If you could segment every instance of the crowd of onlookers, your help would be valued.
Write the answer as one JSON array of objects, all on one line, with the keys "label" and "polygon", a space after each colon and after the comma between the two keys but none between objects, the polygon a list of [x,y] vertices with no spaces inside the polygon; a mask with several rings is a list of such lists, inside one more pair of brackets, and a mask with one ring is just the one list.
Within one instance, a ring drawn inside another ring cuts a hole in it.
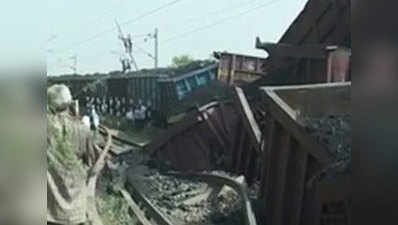
[{"label": "crowd of onlookers", "polygon": [[146,122],[152,120],[152,105],[150,101],[144,103],[141,99],[136,102],[131,98],[128,99],[124,97],[91,97],[87,96],[80,100],[85,109],[85,117],[83,120],[86,124],[89,120],[91,126],[99,123],[101,117],[113,116],[114,117],[124,118],[128,120],[133,126],[142,126]]}]

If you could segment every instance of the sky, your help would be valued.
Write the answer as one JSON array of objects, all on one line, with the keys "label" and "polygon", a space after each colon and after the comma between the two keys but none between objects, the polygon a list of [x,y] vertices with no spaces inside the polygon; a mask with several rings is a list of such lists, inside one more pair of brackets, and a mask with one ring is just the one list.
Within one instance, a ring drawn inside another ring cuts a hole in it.
[{"label": "sky", "polygon": [[159,31],[159,67],[169,66],[173,56],[187,54],[196,59],[208,59],[214,51],[224,51],[265,57],[266,53],[262,50],[255,49],[255,39],[258,35],[263,41],[277,42],[305,5],[306,0],[150,0],[143,1],[133,0],[46,0],[45,13],[33,14],[34,19],[45,17],[45,24],[38,29],[33,29],[28,32],[38,33],[41,52],[46,56],[48,76],[73,73],[72,67],[74,63],[72,56],[76,56],[77,74],[102,73],[121,69],[119,55],[123,52],[115,21],[119,22],[124,33],[130,33],[133,37],[133,50],[139,69],[153,68],[155,61],[146,54],[154,54],[154,40],[150,38],[145,41],[145,35],[153,32],[157,27]]}]

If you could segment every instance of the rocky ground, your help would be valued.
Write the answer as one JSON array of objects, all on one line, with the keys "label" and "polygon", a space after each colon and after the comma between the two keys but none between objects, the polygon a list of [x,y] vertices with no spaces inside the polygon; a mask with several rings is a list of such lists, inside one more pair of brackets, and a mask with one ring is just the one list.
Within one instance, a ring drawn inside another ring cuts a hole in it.
[{"label": "rocky ground", "polygon": [[[150,164],[147,156],[139,151],[135,150],[127,154],[124,154],[108,163],[108,169],[104,171],[98,184],[97,205],[106,225],[115,224],[137,224],[137,220],[128,214],[128,205],[120,195],[118,190],[123,187],[126,182],[133,182],[135,187],[149,199],[165,215],[172,221],[177,221],[181,224],[194,225],[238,225],[242,224],[242,212],[240,197],[235,191],[229,188],[212,186],[198,180],[183,179],[163,174],[165,168],[159,169],[155,168]],[[227,173],[219,172],[224,175]]]},{"label": "rocky ground", "polygon": [[180,179],[169,176],[162,175],[157,172],[153,171],[146,175],[146,179],[141,179],[140,183],[142,192],[158,207],[167,215],[178,220],[182,220],[187,224],[220,224],[214,222],[226,220],[232,207],[236,207],[238,201],[238,197],[236,193],[229,192],[215,197],[214,201],[209,200],[209,195],[211,195],[211,187],[204,183],[196,181]]},{"label": "rocky ground", "polygon": [[217,189],[217,187],[209,185],[198,180],[176,178],[172,176],[164,175],[157,170],[144,165],[140,165],[130,169],[129,182],[133,182],[138,189],[156,206],[166,215],[172,220],[181,222],[188,225],[214,225],[229,224],[227,225],[241,224],[241,209],[240,199],[237,193],[231,189],[226,188],[222,189]]},{"label": "rocky ground", "polygon": [[351,167],[351,158],[352,138],[351,115],[340,115],[338,116],[330,116],[322,118],[307,118],[303,120],[306,125],[306,129],[310,134],[311,136],[315,138],[317,142],[326,147],[326,148],[335,158],[335,164],[336,166],[332,169],[336,172],[349,172]]}]

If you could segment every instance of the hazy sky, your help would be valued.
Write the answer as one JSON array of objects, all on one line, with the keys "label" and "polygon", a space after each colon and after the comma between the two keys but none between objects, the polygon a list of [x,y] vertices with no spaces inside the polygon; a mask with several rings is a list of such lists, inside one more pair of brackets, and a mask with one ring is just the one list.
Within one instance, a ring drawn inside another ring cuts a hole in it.
[{"label": "hazy sky", "polygon": [[78,73],[106,72],[120,69],[117,52],[122,52],[121,42],[117,38],[117,30],[115,24],[115,18],[122,26],[122,31],[133,34],[133,40],[143,51],[135,48],[135,57],[140,68],[153,68],[154,61],[143,52],[154,53],[154,43],[151,38],[145,43],[143,35],[153,32],[156,26],[159,30],[159,66],[169,66],[172,56],[187,54],[199,59],[208,58],[213,51],[225,51],[261,56],[265,56],[265,52],[254,48],[255,37],[260,36],[263,41],[277,41],[285,31],[305,5],[306,0],[181,0],[160,10],[148,15],[148,13],[173,1],[174,0],[147,0],[143,1],[133,0],[47,0],[47,29],[42,34],[44,38],[44,47],[47,51],[47,68],[49,76],[73,72],[68,66],[72,65],[73,61],[70,57],[77,54],[77,69]]}]

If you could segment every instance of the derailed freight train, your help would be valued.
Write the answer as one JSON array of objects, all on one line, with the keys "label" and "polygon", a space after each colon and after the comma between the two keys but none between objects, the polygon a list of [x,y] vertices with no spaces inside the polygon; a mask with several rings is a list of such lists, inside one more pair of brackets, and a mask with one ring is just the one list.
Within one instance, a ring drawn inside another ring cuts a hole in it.
[{"label": "derailed freight train", "polygon": [[48,85],[59,83],[63,83],[73,90],[74,98],[78,100],[80,105],[84,108],[87,103],[87,99],[94,100],[94,105],[97,99],[115,99],[124,100],[128,103],[140,103],[151,106],[154,118],[160,120],[164,120],[173,114],[185,111],[184,106],[184,100],[194,94],[196,90],[209,85],[217,80],[218,63],[211,61],[196,61],[181,68],[163,68],[137,71],[124,74],[120,72],[114,72],[107,74],[81,75],[70,75],[54,77],[48,77]]}]

